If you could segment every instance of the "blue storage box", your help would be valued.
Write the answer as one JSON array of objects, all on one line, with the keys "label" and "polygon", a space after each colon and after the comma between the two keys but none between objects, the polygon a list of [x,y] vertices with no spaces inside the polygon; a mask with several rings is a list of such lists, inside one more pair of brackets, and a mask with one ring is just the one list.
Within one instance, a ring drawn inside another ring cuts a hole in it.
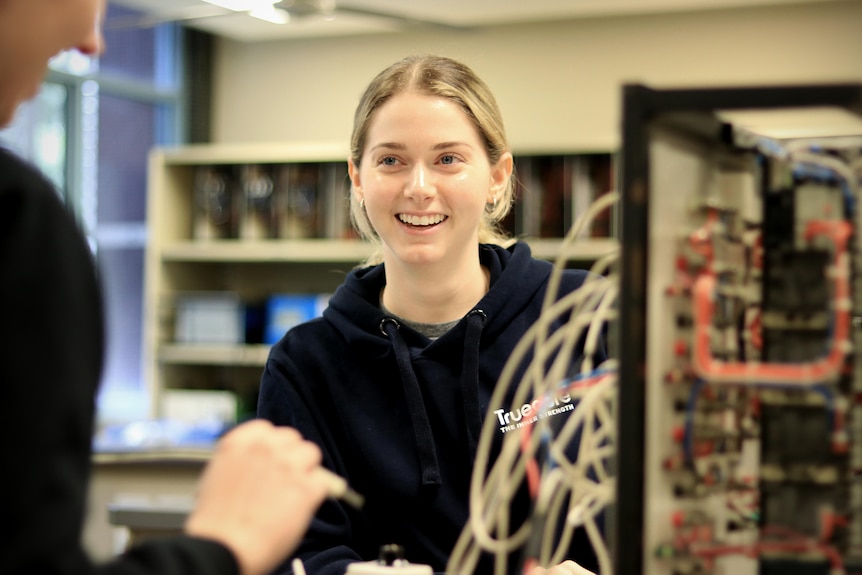
[{"label": "blue storage box", "polygon": [[264,343],[271,345],[277,342],[290,329],[299,324],[320,316],[327,305],[329,298],[329,294],[274,294],[267,301],[267,318],[264,333]]}]

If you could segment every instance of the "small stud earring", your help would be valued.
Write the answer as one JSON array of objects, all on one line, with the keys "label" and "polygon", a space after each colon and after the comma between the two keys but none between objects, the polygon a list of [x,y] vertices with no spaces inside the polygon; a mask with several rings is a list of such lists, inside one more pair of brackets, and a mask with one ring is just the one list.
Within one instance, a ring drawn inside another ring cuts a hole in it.
[{"label": "small stud earring", "polygon": [[364,198],[359,199],[359,203],[360,209],[364,210],[365,208],[365,203]]},{"label": "small stud earring", "polygon": [[491,213],[495,210],[497,203],[497,198],[493,197],[491,202],[486,203],[485,209],[487,213]]}]

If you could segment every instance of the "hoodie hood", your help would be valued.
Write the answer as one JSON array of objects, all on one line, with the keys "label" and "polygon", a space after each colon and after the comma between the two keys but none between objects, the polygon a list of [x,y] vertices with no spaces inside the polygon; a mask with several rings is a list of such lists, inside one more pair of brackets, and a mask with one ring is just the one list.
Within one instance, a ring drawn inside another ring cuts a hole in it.
[{"label": "hoodie hood", "polygon": [[[511,323],[520,320],[525,308],[529,306],[537,292],[546,284],[552,268],[550,263],[532,258],[529,246],[520,242],[507,249],[498,246],[486,244],[479,244],[480,263],[490,271],[490,290],[474,307],[483,311],[487,319],[483,331],[483,339],[495,337]],[[380,293],[385,285],[385,268],[383,263],[375,266],[353,270],[333,295],[323,315],[342,335],[350,346],[361,348],[363,354],[372,354],[376,357],[386,356],[391,349],[388,338],[381,330],[381,322],[390,317],[380,309]],[[452,336],[466,328],[463,321],[430,346],[446,347],[452,343]],[[402,332],[410,331],[410,337],[419,334],[405,327]]]},{"label": "hoodie hood", "polygon": [[[420,462],[422,490],[432,492],[441,484],[441,475],[433,429],[426,405],[429,400],[429,382],[423,382],[423,372],[417,373],[417,366],[428,361],[450,365],[457,377],[460,388],[461,415],[467,441],[464,447],[469,462],[474,459],[482,423],[482,415],[487,409],[487,396],[480,399],[480,352],[487,342],[493,342],[511,323],[522,320],[524,310],[536,300],[536,295],[547,282],[551,268],[550,263],[532,259],[528,245],[519,243],[509,249],[490,245],[479,245],[480,263],[490,271],[490,290],[456,326],[437,340],[431,341],[382,311],[379,304],[380,294],[385,284],[385,265],[354,270],[332,297],[323,317],[341,333],[353,355],[384,360],[393,355],[396,361]],[[506,360],[495,359],[498,370]]]}]

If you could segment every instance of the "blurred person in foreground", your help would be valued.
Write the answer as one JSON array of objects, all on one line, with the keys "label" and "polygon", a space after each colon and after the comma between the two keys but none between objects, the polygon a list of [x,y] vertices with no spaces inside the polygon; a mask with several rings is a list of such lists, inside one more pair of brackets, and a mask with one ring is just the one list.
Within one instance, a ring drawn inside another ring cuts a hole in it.
[{"label": "blurred person in foreground", "polygon": [[[90,468],[95,399],[103,361],[103,317],[98,278],[87,242],[49,182],[34,168],[0,148],[0,431],[6,439],[0,507],[0,571],[3,575],[104,574],[258,575],[268,572],[296,547],[327,490],[318,473],[321,451],[292,428],[277,429],[267,422],[255,421],[239,426],[221,439],[199,482],[196,506],[189,515],[182,535],[147,542],[104,565],[94,565],[80,546]],[[69,48],[94,57],[103,51],[100,23],[106,0],[0,0],[0,128],[10,123],[19,104],[37,94],[50,57]]]}]

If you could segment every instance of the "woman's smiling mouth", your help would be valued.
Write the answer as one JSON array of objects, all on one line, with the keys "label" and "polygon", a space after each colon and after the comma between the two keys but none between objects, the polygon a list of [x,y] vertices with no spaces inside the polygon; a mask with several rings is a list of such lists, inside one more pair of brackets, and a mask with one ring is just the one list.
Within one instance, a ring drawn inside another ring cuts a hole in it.
[{"label": "woman's smiling mouth", "polygon": [[447,219],[447,216],[440,214],[423,215],[421,216],[405,214],[398,214],[397,217],[402,223],[415,227],[430,227],[440,223]]}]

